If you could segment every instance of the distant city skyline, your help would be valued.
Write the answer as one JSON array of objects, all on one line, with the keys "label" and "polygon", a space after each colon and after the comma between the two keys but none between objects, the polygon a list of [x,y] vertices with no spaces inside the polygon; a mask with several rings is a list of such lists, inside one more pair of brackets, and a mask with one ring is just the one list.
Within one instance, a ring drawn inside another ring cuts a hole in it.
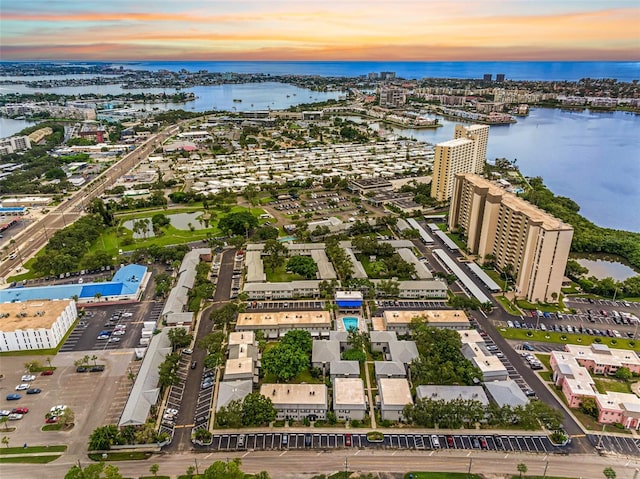
[{"label": "distant city skyline", "polygon": [[537,0],[486,0],[481,2],[469,0],[352,0],[313,2],[309,0],[254,0],[220,1],[112,0],[108,1],[34,0],[24,3],[2,0],[0,24],[0,59],[5,60],[211,60],[338,61],[377,60],[396,61],[587,60],[640,60],[640,6],[636,0],[593,0],[577,1]]}]

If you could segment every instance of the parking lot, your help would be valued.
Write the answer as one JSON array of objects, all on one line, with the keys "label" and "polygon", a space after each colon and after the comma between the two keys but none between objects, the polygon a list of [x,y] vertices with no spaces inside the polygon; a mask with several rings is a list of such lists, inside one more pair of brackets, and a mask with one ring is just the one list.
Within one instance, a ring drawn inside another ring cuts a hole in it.
[{"label": "parking lot", "polygon": [[245,433],[244,446],[238,447],[238,434],[214,434],[212,444],[206,448],[219,451],[279,449],[298,449],[375,448],[430,450],[444,449],[509,451],[539,453],[557,453],[562,452],[571,447],[563,448],[553,446],[546,436],[538,435],[517,436],[513,435],[452,435],[436,434],[438,441],[436,445],[432,434],[385,434],[383,440],[379,442],[370,442],[365,433]]},{"label": "parking lot", "polygon": [[[127,348],[139,347],[139,342],[144,321],[156,321],[161,311],[162,303],[137,303],[97,306],[86,308],[86,315],[80,319],[60,350],[60,352],[80,351],[106,351]],[[108,331],[110,336],[106,339],[97,339],[102,331]],[[124,332],[115,334],[119,330]]]},{"label": "parking lot", "polygon": [[[61,353],[52,359],[52,366],[56,368],[52,376],[43,376],[36,374],[36,379],[31,383],[33,388],[40,388],[42,393],[30,395],[23,394],[19,400],[7,401],[5,395],[15,392],[15,386],[20,383],[21,376],[25,374],[24,363],[33,359],[44,363],[44,358],[39,356],[4,357],[0,364],[0,373],[5,376],[0,383],[0,409],[6,410],[25,406],[30,411],[23,418],[11,423],[17,429],[11,433],[11,440],[14,445],[26,443],[31,444],[44,444],[67,443],[71,450],[72,444],[77,443],[82,450],[86,450],[86,441],[89,434],[98,426],[103,424],[105,413],[112,405],[117,389],[127,371],[133,352],[123,354],[119,351],[103,352],[97,354],[97,363],[106,365],[105,371],[92,373],[75,373],[74,361],[83,357],[84,353]],[[45,424],[45,416],[53,406],[66,405],[72,410],[75,416],[75,425],[71,432],[40,431]]]},{"label": "parking lot", "polygon": [[593,446],[603,451],[627,455],[632,455],[636,456],[640,455],[640,439],[631,437],[609,436],[602,436],[593,434],[587,436]]}]

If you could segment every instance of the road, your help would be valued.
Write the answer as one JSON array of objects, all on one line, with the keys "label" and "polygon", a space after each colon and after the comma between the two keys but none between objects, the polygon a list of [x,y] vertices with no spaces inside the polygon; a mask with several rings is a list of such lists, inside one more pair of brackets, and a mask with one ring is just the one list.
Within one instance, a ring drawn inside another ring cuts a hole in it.
[{"label": "road", "polygon": [[79,218],[91,201],[113,186],[120,177],[146,158],[160,144],[168,138],[178,132],[182,122],[167,128],[152,136],[139,146],[105,171],[90,183],[74,193],[40,220],[34,221],[30,227],[14,237],[15,243],[18,248],[18,256],[14,259],[9,259],[0,265],[0,278],[5,278],[17,272],[16,270],[31,256],[45,246],[51,236],[57,231],[64,228]]},{"label": "road", "polygon": [[[485,473],[504,475],[517,473],[516,466],[520,463],[526,464],[529,474],[599,479],[603,477],[602,471],[606,467],[613,467],[619,479],[633,479],[640,461],[593,455],[567,456],[480,452],[462,454],[448,451],[428,452],[406,451],[389,451],[382,449],[378,450],[334,451],[248,451],[240,454],[243,472],[255,473],[266,469],[274,479],[308,478],[314,474],[335,472],[344,470],[346,464],[350,471],[379,472],[439,471]],[[201,474],[212,462],[229,460],[239,456],[227,453],[210,453],[202,454],[187,453],[157,456],[148,461],[123,461],[115,463],[124,477],[137,477],[146,473],[152,463],[159,464],[159,474],[175,477],[186,472],[188,466],[196,466]],[[2,479],[21,479],[27,475],[33,479],[62,477],[76,461],[66,456],[42,468],[27,464],[2,464]],[[89,461],[83,460],[85,466]]]},{"label": "road", "polygon": [[[197,398],[200,392],[201,380],[203,373],[206,351],[196,346],[191,359],[197,363],[196,369],[189,369],[185,385],[183,399],[176,422],[176,426],[172,443],[166,447],[165,451],[173,453],[191,449],[191,433],[194,421]],[[196,343],[213,330],[213,325],[209,318],[212,311],[223,306],[229,298],[233,271],[233,263],[236,249],[225,251],[222,256],[221,266],[214,297],[215,304],[207,308],[201,315],[196,336]]]}]

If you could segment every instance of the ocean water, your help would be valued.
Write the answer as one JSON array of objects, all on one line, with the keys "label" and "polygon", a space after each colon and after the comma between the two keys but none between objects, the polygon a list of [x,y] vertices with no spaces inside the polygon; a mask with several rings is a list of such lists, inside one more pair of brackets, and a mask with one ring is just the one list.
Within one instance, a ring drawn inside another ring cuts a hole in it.
[{"label": "ocean water", "polygon": [[504,73],[507,79],[517,80],[576,81],[582,78],[613,78],[627,82],[640,78],[640,62],[221,62],[191,62],[142,62],[117,64],[131,69],[156,70],[163,69],[171,71],[187,70],[192,72],[202,70],[214,72],[261,73],[276,75],[311,75],[349,77],[354,77],[374,72],[388,71],[395,72],[397,76],[408,79],[430,78],[482,78],[485,73],[492,73],[494,80],[497,73]]}]

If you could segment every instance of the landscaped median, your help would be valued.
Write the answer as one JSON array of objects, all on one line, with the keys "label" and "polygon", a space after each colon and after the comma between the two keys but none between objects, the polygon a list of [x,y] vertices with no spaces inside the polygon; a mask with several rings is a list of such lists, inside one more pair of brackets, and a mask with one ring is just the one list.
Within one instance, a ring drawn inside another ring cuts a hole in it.
[{"label": "landscaped median", "polygon": [[54,446],[43,446],[21,447],[7,447],[0,449],[0,463],[38,463],[42,464],[51,462],[59,458],[66,451],[67,447],[66,445],[56,445]]},{"label": "landscaped median", "polygon": [[611,348],[635,350],[638,345],[638,341],[630,339],[608,337],[547,331],[534,331],[526,329],[508,328],[499,328],[498,330],[503,337],[507,339],[518,340],[525,342],[531,341],[551,343],[572,344],[584,345],[587,346],[593,343],[604,344]]}]

